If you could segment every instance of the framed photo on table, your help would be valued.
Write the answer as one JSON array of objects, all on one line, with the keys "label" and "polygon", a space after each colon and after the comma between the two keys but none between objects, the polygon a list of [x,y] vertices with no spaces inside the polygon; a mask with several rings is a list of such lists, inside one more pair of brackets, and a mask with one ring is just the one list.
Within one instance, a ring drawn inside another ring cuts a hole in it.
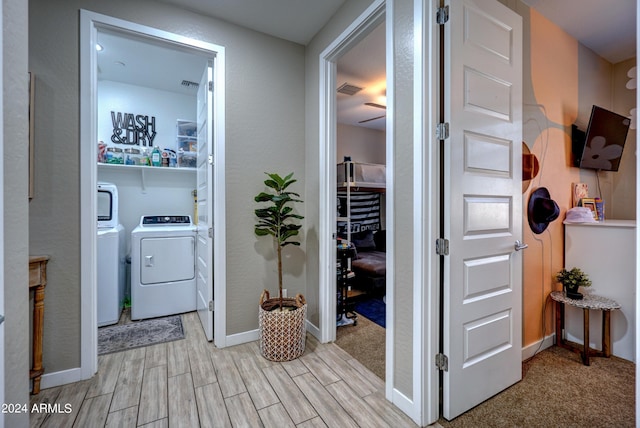
[{"label": "framed photo on table", "polygon": [[581,205],[590,209],[592,213],[594,220],[598,221],[599,220],[597,211],[596,202],[595,198],[583,198],[581,201]]}]

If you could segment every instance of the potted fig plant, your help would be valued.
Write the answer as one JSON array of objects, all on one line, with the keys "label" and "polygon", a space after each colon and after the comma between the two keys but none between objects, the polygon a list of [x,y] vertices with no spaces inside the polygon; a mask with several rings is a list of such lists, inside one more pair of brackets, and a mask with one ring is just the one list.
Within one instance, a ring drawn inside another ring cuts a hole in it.
[{"label": "potted fig plant", "polygon": [[583,298],[582,294],[577,291],[580,286],[585,287],[591,286],[592,283],[587,274],[577,267],[573,267],[572,269],[568,270],[564,268],[556,274],[555,278],[558,282],[562,283],[566,297],[578,300]]},{"label": "potted fig plant", "polygon": [[259,203],[264,203],[268,205],[254,210],[258,221],[254,229],[256,236],[272,236],[277,254],[278,282],[278,298],[270,298],[268,290],[264,290],[261,295],[259,305],[259,330],[260,348],[264,357],[272,361],[288,361],[298,358],[304,352],[306,331],[306,302],[303,295],[299,294],[294,298],[284,298],[283,293],[283,286],[282,249],[290,245],[299,246],[300,242],[294,239],[299,233],[301,225],[295,223],[295,220],[303,220],[304,216],[294,213],[292,204],[296,202],[304,202],[299,199],[299,194],[289,190],[289,186],[296,182],[291,173],[283,177],[275,173],[266,173],[269,178],[263,182],[271,190],[267,192],[261,192],[253,199]]}]

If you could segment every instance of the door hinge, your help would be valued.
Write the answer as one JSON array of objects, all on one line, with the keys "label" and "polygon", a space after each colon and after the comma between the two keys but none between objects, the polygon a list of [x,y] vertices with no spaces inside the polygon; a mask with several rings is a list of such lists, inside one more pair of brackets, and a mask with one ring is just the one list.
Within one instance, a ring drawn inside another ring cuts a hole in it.
[{"label": "door hinge", "polygon": [[444,140],[448,138],[449,138],[449,125],[446,121],[442,123],[438,123],[436,127],[436,136],[438,140]]},{"label": "door hinge", "polygon": [[437,24],[442,25],[449,21],[449,6],[445,6],[437,9],[436,18]]},{"label": "door hinge", "polygon": [[209,307],[209,311],[213,311],[213,302],[211,299],[209,302],[208,309]]},{"label": "door hinge", "polygon": [[212,92],[213,90],[213,81],[209,81],[208,84],[208,90]]},{"label": "door hinge", "polygon": [[213,165],[213,155],[211,154],[209,155],[208,156],[208,161],[209,165]]},{"label": "door hinge", "polygon": [[445,354],[440,353],[435,356],[435,363],[438,370],[447,371],[448,371],[448,358]]},{"label": "door hinge", "polygon": [[449,240],[444,238],[438,238],[436,241],[436,254],[439,255],[449,255]]},{"label": "door hinge", "polygon": [[208,230],[208,234],[209,238],[213,238],[213,228],[209,228]]}]

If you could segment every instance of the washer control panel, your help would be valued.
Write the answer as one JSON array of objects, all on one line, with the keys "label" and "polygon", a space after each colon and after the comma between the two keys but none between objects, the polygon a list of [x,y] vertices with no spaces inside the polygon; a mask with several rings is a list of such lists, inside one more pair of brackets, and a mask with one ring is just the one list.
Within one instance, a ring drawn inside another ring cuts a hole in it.
[{"label": "washer control panel", "polygon": [[191,216],[142,216],[140,224],[143,226],[151,226],[174,225],[185,225],[189,226],[192,225]]}]

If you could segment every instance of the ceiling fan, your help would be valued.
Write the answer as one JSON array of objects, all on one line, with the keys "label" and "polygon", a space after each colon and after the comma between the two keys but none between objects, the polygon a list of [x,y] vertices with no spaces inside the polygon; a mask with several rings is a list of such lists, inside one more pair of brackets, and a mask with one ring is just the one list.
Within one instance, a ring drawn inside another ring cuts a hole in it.
[{"label": "ceiling fan", "polygon": [[[369,102],[364,103],[364,105],[365,105],[386,110],[386,106],[380,104]],[[387,115],[383,113],[383,115],[363,120],[358,122],[359,123],[364,123],[383,118]]]}]

